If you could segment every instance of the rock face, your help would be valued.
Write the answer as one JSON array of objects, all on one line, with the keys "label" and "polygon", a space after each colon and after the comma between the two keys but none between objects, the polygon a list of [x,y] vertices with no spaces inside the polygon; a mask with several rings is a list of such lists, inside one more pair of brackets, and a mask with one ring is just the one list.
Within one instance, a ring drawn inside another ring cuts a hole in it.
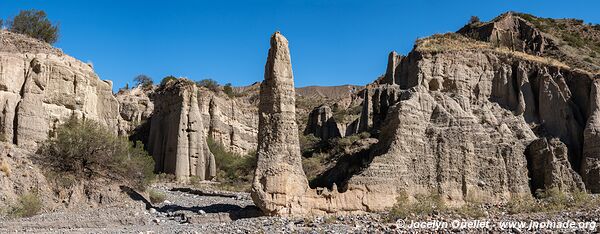
[{"label": "rock face", "polygon": [[257,100],[252,95],[230,98],[202,88],[199,93],[199,102],[204,122],[205,133],[215,141],[225,147],[228,151],[243,155],[256,150],[257,142],[256,138],[258,131],[258,109]]},{"label": "rock face", "polygon": [[600,112],[600,80],[595,79],[591,86],[589,106],[589,110],[590,116],[587,121],[583,134],[583,153],[582,158],[583,160],[581,170],[581,175],[587,187],[587,189],[594,193],[600,193]]},{"label": "rock face", "polygon": [[112,93],[112,82],[100,80],[93,70],[91,66],[66,55],[47,44],[25,36],[0,30],[0,107],[2,111],[0,118],[0,131],[2,140],[14,143],[20,147],[32,150],[37,149],[37,144],[48,137],[48,133],[63,121],[71,116],[95,120],[117,132],[117,124],[119,120],[119,104]]},{"label": "rock face", "polygon": [[304,213],[304,207],[300,204],[305,191],[308,187],[308,182],[302,168],[300,149],[295,113],[295,93],[290,54],[287,39],[277,31],[271,38],[267,62],[265,66],[265,78],[260,89],[259,120],[258,145],[257,153],[258,161],[251,193],[254,203],[267,214],[274,215],[286,215]]},{"label": "rock face", "polygon": [[314,111],[309,114],[307,127],[305,128],[304,135],[311,134],[315,136],[324,140],[337,137],[341,137],[342,135],[333,117],[333,113],[330,107],[326,105],[322,105],[312,110]]},{"label": "rock face", "polygon": [[119,113],[121,117],[122,121],[120,121],[119,126],[120,135],[126,135],[144,122],[148,120],[153,112],[154,108],[154,103],[150,99],[148,95],[151,91],[146,91],[139,86],[132,89],[121,90],[115,95],[119,103]]},{"label": "rock face", "polygon": [[403,57],[402,55],[398,55],[397,52],[393,51],[389,54],[388,58],[388,62],[386,72],[384,78],[384,83],[391,84],[396,84],[395,81],[396,74],[398,71],[400,63]]},{"label": "rock face", "polygon": [[598,153],[598,75],[570,67],[553,59],[536,56],[553,44],[542,40],[522,39],[523,50],[506,49],[505,35],[522,38],[538,37],[531,25],[509,20],[504,30],[522,30],[518,32],[497,32],[499,45],[477,37],[480,41],[457,34],[438,35],[419,40],[414,50],[405,57],[392,54],[387,75],[363,91],[363,107],[361,118],[372,117],[372,125],[361,123],[360,118],[354,122],[359,131],[367,130],[374,133],[378,141],[360,154],[333,167],[345,170],[347,175],[329,171],[335,179],[320,178],[317,184],[326,188],[307,188],[298,162],[299,154],[291,138],[296,136],[284,119],[290,119],[293,111],[281,112],[281,108],[291,108],[288,100],[292,95],[281,97],[292,81],[289,58],[276,57],[286,43],[278,33],[274,37],[265,75],[266,85],[261,88],[261,129],[265,129],[263,134],[259,133],[259,166],[254,183],[254,198],[259,207],[269,214],[286,215],[371,211],[379,211],[393,206],[398,195],[439,194],[449,205],[460,204],[470,198],[494,202],[505,201],[515,195],[532,194],[538,189],[558,188],[568,192],[586,189],[598,191],[600,179]]},{"label": "rock face", "polygon": [[509,12],[501,16],[496,20],[491,23],[476,26],[468,25],[457,32],[464,34],[482,41],[486,41],[496,46],[502,46],[510,48],[510,49],[537,55],[541,55],[548,49],[558,49],[553,40],[547,38],[539,29],[535,28],[534,24],[520,17],[515,16],[514,13]]},{"label": "rock face", "polygon": [[180,79],[168,83],[155,92],[153,98],[155,101],[155,108],[151,118],[148,147],[154,158],[155,162],[155,171],[173,174],[180,180],[187,180],[191,176],[196,176],[201,180],[210,180],[216,176],[216,168],[214,156],[210,151],[206,142],[203,124],[203,119],[199,108],[198,99],[198,89],[194,83],[186,79]]},{"label": "rock face", "polygon": [[565,191],[585,191],[585,186],[580,176],[576,171],[572,169],[567,156],[568,150],[565,144],[558,139],[551,139],[541,138],[532,142],[528,147],[525,153],[528,161],[527,164],[529,168],[529,175],[531,179],[531,188],[534,193],[537,189],[556,188]]}]

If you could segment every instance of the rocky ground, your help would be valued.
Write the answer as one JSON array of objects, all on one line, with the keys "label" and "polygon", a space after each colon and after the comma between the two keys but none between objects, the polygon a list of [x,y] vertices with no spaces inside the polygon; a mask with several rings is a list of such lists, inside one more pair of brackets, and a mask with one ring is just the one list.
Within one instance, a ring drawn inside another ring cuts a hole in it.
[{"label": "rocky ground", "polygon": [[[100,208],[89,208],[41,214],[30,218],[14,219],[0,219],[0,233],[177,233],[380,233],[429,232],[434,231],[468,233],[489,232],[506,232],[519,233],[540,232],[544,233],[557,232],[575,232],[584,233],[597,231],[595,222],[600,222],[600,209],[586,209],[577,211],[513,215],[503,214],[493,214],[490,218],[472,219],[458,219],[445,215],[436,215],[424,218],[409,218],[395,222],[386,222],[385,215],[379,214],[370,214],[324,217],[298,218],[262,217],[252,201],[248,193],[218,191],[185,187],[169,184],[161,184],[152,188],[166,194],[166,200],[159,204],[151,205],[139,194],[128,194],[131,200],[125,201],[120,205]],[[566,228],[560,227],[549,228],[548,221],[558,224],[575,225]],[[532,222],[539,222],[540,227],[530,226]]]}]

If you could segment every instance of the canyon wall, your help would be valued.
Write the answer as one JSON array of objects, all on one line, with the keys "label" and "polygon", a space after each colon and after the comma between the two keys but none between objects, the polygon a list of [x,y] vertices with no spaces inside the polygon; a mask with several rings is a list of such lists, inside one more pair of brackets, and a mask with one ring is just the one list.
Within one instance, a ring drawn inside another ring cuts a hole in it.
[{"label": "canyon wall", "polygon": [[4,30],[0,30],[0,106],[2,113],[0,120],[0,135],[3,141],[12,142],[22,148],[33,150],[37,149],[37,145],[48,137],[49,132],[53,130],[63,121],[71,116],[87,119],[92,119],[108,127],[117,133],[119,103],[112,93],[112,82],[100,80],[94,72],[92,67],[65,54],[49,45],[26,36],[12,33]]},{"label": "canyon wall", "polygon": [[506,201],[514,196],[531,195],[539,189],[556,188],[569,192],[584,190],[597,192],[599,177],[597,149],[597,81],[599,75],[573,68],[552,59],[539,57],[534,52],[513,50],[455,34],[438,35],[419,40],[413,51],[405,57],[392,54],[387,75],[364,91],[362,118],[371,116],[373,122],[363,120],[359,131],[373,131],[378,140],[367,152],[356,156],[352,170],[343,169],[344,165],[335,167],[353,173],[331,181],[322,188],[311,188],[306,185],[299,154],[290,121],[295,116],[289,103],[293,96],[289,88],[293,83],[287,40],[277,33],[271,39],[271,47],[265,71],[265,81],[261,87],[260,130],[259,134],[258,167],[253,187],[253,197],[256,203],[265,213],[273,215],[291,215],[380,211],[393,206],[398,196],[405,195],[412,199],[419,194],[439,194],[448,205],[457,205],[472,199],[490,202]]}]

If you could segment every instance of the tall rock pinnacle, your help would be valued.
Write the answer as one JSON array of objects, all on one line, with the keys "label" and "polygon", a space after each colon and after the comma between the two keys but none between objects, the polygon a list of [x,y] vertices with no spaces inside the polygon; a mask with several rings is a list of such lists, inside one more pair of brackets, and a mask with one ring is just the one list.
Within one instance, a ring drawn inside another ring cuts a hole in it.
[{"label": "tall rock pinnacle", "polygon": [[287,215],[297,213],[302,213],[302,197],[308,188],[308,182],[302,168],[300,148],[295,113],[295,94],[290,55],[287,39],[277,31],[271,36],[270,47],[265,68],[264,80],[261,85],[260,94],[259,117],[258,147],[257,151],[258,159],[252,190],[252,197],[256,205],[269,215]]}]

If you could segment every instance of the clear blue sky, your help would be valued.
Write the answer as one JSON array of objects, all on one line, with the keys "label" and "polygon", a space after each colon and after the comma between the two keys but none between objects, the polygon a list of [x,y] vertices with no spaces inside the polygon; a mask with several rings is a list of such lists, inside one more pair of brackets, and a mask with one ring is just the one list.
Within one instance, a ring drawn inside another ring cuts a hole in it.
[{"label": "clear blue sky", "polygon": [[142,73],[149,75],[157,82],[167,75],[183,76],[195,80],[211,78],[221,83],[230,82],[237,86],[250,84],[262,80],[270,34],[279,29],[290,41],[293,66],[297,86],[356,84],[363,85],[370,82],[385,71],[387,55],[392,49],[405,54],[412,48],[415,39],[437,33],[455,31],[465,24],[471,15],[477,15],[483,20],[488,20],[503,12],[511,10],[530,13],[543,17],[566,18],[581,18],[587,22],[600,23],[600,0],[582,1],[529,0],[443,1],[354,1],[308,0],[292,1],[285,0],[269,1],[235,1],[217,0],[211,1],[88,0],[0,0],[0,18],[14,17],[20,9],[44,9],[53,21],[60,22],[61,36],[56,46],[71,55],[85,62],[92,62],[101,78],[115,81],[115,89],[122,87],[136,75]]}]

